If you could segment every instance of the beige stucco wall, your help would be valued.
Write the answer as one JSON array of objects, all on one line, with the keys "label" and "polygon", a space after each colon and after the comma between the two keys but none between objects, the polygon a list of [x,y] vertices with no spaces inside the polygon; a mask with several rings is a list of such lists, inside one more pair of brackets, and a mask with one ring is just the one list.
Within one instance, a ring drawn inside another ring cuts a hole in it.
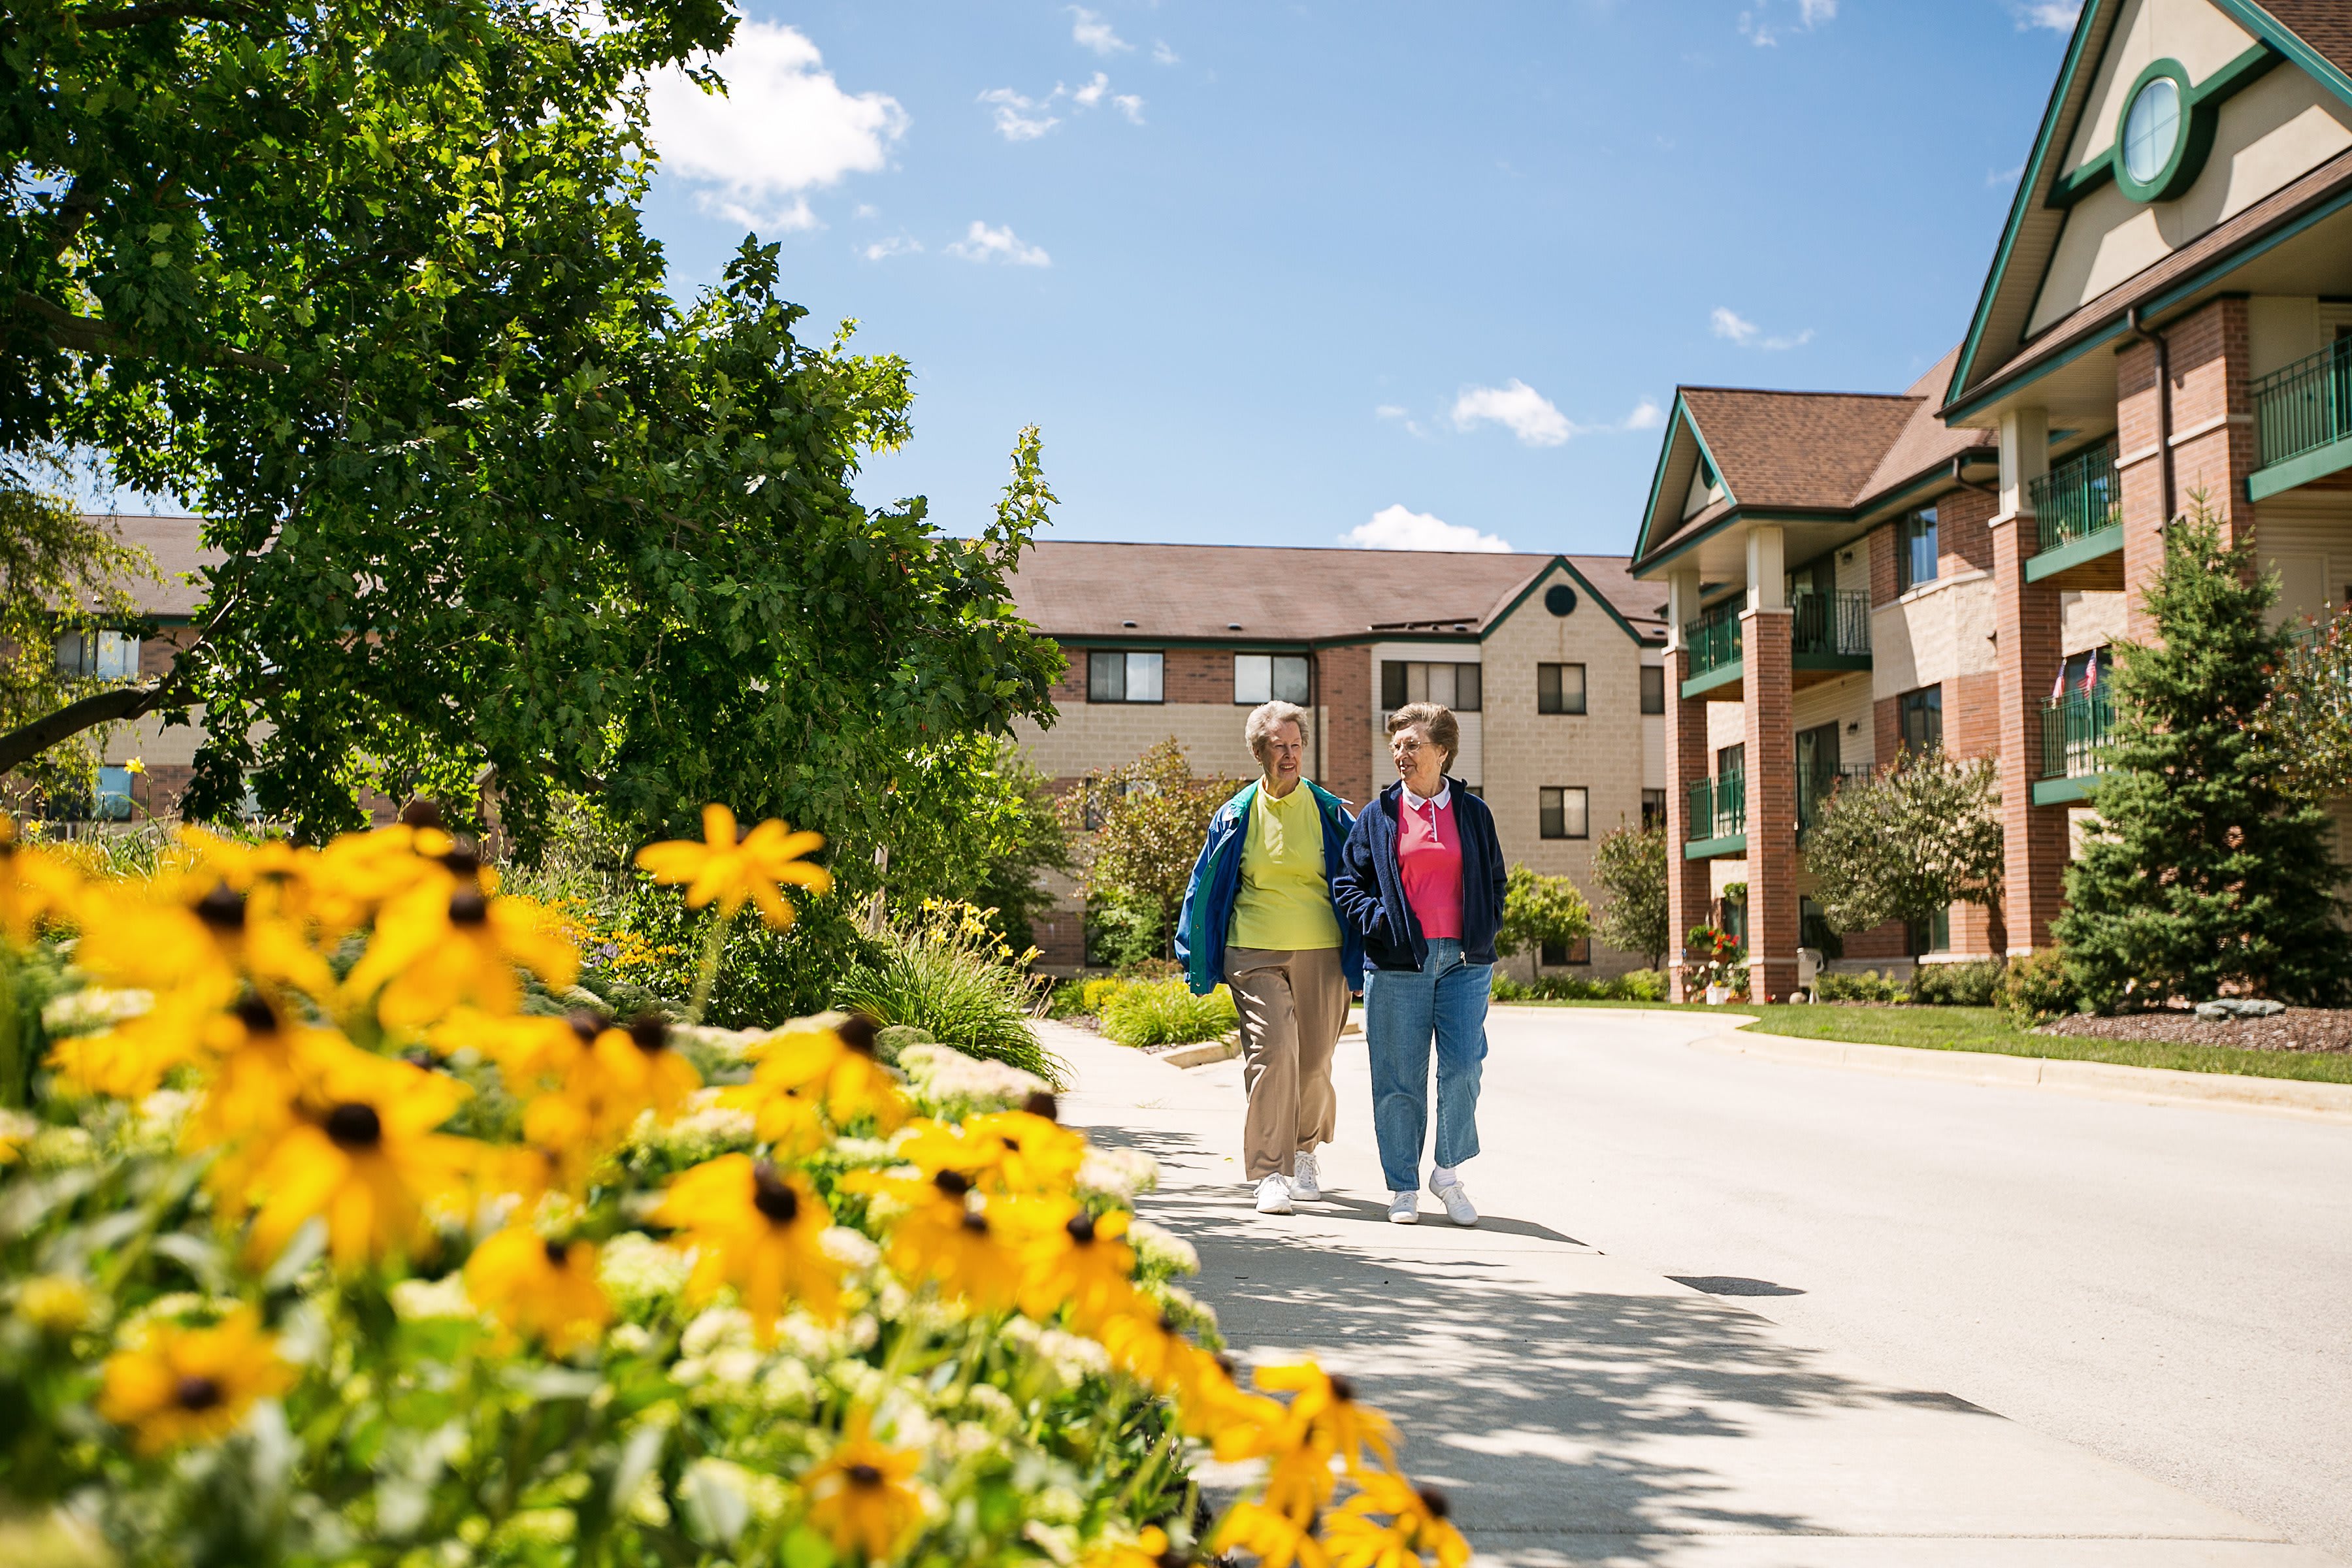
[{"label": "beige stucco wall", "polygon": [[1872,618],[1873,697],[1885,698],[1965,675],[1990,672],[1996,668],[1996,648],[1990,635],[1997,624],[1992,580],[1990,574],[1975,572],[1937,579],[1874,611]]},{"label": "beige stucco wall", "polygon": [[2064,167],[2068,173],[2111,149],[2126,95],[2143,69],[2160,58],[2179,59],[2193,82],[2200,82],[2254,44],[2253,37],[2206,0],[2128,0],[2094,78],[2084,117],[2076,128]]},{"label": "beige stucco wall", "polygon": [[1028,720],[1016,721],[1013,736],[1031,763],[1049,778],[1067,778],[1125,764],[1152,746],[1172,737],[1182,745],[1194,773],[1249,777],[1258,772],[1242,735],[1248,709],[1230,704],[1164,703],[1160,704],[1091,703],[1077,701],[1059,706],[1055,723],[1047,730]]},{"label": "beige stucco wall", "polygon": [[2061,625],[2062,652],[2068,657],[2124,640],[2126,634],[2127,596],[2120,592],[2067,592],[2061,595]]},{"label": "beige stucco wall", "polygon": [[1874,763],[1874,736],[1873,684],[1870,673],[1858,672],[1840,679],[1804,688],[1792,693],[1792,731],[1802,731],[1832,721],[1840,726],[1838,761],[1844,767],[1868,766]]}]

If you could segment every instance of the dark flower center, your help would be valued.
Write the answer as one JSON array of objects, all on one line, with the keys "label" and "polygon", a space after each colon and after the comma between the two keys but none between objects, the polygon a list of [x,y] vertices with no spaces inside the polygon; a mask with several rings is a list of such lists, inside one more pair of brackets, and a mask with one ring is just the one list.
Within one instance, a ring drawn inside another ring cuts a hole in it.
[{"label": "dark flower center", "polygon": [[190,1412],[200,1412],[215,1408],[224,1402],[226,1394],[218,1381],[211,1376],[190,1374],[178,1379],[173,1389],[173,1403],[182,1409]]},{"label": "dark flower center", "polygon": [[640,1013],[631,1019],[627,1030],[631,1039],[641,1051],[650,1054],[663,1050],[667,1045],[667,1023],[661,1015],[649,1011]]},{"label": "dark flower center", "polygon": [[800,1203],[797,1194],[782,1179],[772,1165],[762,1163],[754,1169],[754,1205],[761,1214],[776,1225],[791,1225],[798,1216]]},{"label": "dark flower center", "polygon": [[443,827],[444,818],[437,804],[428,799],[420,798],[410,802],[401,812],[399,821],[404,825],[416,829]]},{"label": "dark flower center", "polygon": [[242,931],[246,919],[246,900],[243,895],[224,884],[216,884],[194,907],[194,912],[204,924],[217,931]]},{"label": "dark flower center", "polygon": [[882,1472],[875,1465],[865,1463],[856,1463],[847,1468],[845,1474],[851,1484],[857,1487],[868,1489],[877,1487],[883,1483]]},{"label": "dark flower center", "polygon": [[1441,1521],[1447,1519],[1450,1511],[1450,1503],[1444,1493],[1433,1487],[1424,1487],[1420,1489],[1418,1495],[1424,1509],[1433,1519]]},{"label": "dark flower center", "polygon": [[1028,1113],[1050,1121],[1056,1121],[1058,1116],[1058,1106],[1056,1097],[1049,1091],[1038,1090],[1030,1093],[1025,1099],[1023,1108]]},{"label": "dark flower center", "polygon": [[583,1045],[592,1044],[610,1023],[602,1014],[582,1008],[567,1015],[567,1021]]},{"label": "dark flower center", "polygon": [[460,879],[470,880],[478,875],[481,862],[478,851],[470,845],[459,844],[441,858],[442,864]]},{"label": "dark flower center", "polygon": [[1019,1152],[1022,1146],[1018,1137],[1001,1137],[1001,1142],[1004,1149],[1010,1152]]},{"label": "dark flower center", "polygon": [[989,1224],[985,1216],[976,1212],[968,1212],[961,1219],[961,1229],[981,1237],[987,1237],[990,1232]]},{"label": "dark flower center", "polygon": [[542,1246],[543,1254],[548,1263],[553,1268],[562,1268],[566,1266],[570,1247],[569,1241],[551,1237],[544,1240]]},{"label": "dark flower center", "polygon": [[853,1014],[836,1027],[836,1034],[845,1046],[860,1054],[870,1057],[875,1055],[879,1026],[874,1018],[865,1014]]},{"label": "dark flower center", "polygon": [[1096,1221],[1090,1214],[1080,1213],[1066,1222],[1066,1228],[1068,1235],[1079,1245],[1090,1245],[1096,1240]]},{"label": "dark flower center", "polygon": [[1187,1568],[1190,1560],[1181,1552],[1172,1548],[1161,1552],[1156,1560],[1157,1568]]},{"label": "dark flower center", "polygon": [[1179,1324],[1171,1313],[1163,1310],[1159,1317],[1159,1328],[1163,1334],[1172,1336],[1179,1332]]},{"label": "dark flower center", "polygon": [[487,899],[478,888],[464,887],[453,892],[449,900],[448,918],[453,926],[480,926],[487,921]]},{"label": "dark flower center", "polygon": [[232,1009],[233,1015],[250,1035],[264,1035],[276,1032],[280,1024],[274,1009],[266,998],[256,993],[248,993],[238,1000]]},{"label": "dark flower center", "polygon": [[363,1103],[345,1102],[335,1106],[327,1115],[324,1124],[325,1132],[338,1147],[349,1150],[372,1150],[382,1142],[383,1129],[380,1115],[373,1107]]},{"label": "dark flower center", "polygon": [[950,1170],[940,1170],[931,1180],[936,1189],[949,1197],[961,1199],[971,1192],[972,1183],[960,1173]]},{"label": "dark flower center", "polygon": [[1356,1397],[1356,1392],[1350,1380],[1342,1374],[1333,1374],[1328,1379],[1332,1397],[1338,1403],[1353,1403]]}]

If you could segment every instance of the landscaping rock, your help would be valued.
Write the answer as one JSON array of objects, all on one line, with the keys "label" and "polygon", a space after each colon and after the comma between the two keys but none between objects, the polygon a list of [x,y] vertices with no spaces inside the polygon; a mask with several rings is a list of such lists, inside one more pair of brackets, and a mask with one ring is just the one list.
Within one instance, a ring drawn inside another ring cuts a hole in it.
[{"label": "landscaping rock", "polygon": [[2270,1017],[2284,1012],[2284,1005],[2273,1000],[2260,999],[2221,998],[2196,1005],[2194,1011],[2200,1018],[2225,1021],[2241,1017]]},{"label": "landscaping rock", "polygon": [[2275,1006],[2267,1014],[2213,1017],[2186,1009],[2168,1009],[2110,1016],[2075,1016],[2046,1022],[2035,1032],[2049,1035],[2256,1050],[2330,1053],[2352,1052],[2352,1010]]}]

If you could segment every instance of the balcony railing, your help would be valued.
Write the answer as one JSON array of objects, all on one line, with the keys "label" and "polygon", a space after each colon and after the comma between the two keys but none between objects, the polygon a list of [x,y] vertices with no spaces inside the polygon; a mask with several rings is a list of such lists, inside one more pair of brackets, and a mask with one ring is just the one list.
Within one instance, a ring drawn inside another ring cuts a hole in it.
[{"label": "balcony railing", "polygon": [[2105,770],[2104,758],[2114,723],[2113,703],[2104,682],[2086,692],[2076,690],[2044,701],[2042,711],[2042,777],[2054,779],[2095,776]]},{"label": "balcony railing", "polygon": [[1818,818],[1821,807],[1842,784],[1870,779],[1874,771],[1866,766],[1827,767],[1823,766],[1806,767],[1799,765],[1796,794],[1797,826],[1800,836],[1807,832]]},{"label": "balcony railing", "polygon": [[2256,380],[2252,389],[2256,413],[2260,466],[2267,467],[2352,437],[2352,339],[2340,340],[2329,348]]},{"label": "balcony railing", "polygon": [[2074,455],[2032,482],[2030,489],[2038,521],[2040,551],[2049,552],[2121,525],[2120,492],[2115,463],[2118,452],[2111,439]]},{"label": "balcony railing", "polygon": [[1727,773],[1717,779],[1703,779],[1688,786],[1690,843],[1734,837],[1745,833],[1745,795],[1743,773]]},{"label": "balcony railing", "polygon": [[1870,652],[1870,596],[1866,592],[1842,591],[1830,593],[1801,592],[1793,596],[1792,654],[1800,655],[1867,656]]},{"label": "balcony railing", "polygon": [[1737,604],[1727,604],[1707,611],[1684,624],[1684,640],[1689,655],[1689,668],[1692,679],[1740,663],[1743,658],[1742,631]]}]

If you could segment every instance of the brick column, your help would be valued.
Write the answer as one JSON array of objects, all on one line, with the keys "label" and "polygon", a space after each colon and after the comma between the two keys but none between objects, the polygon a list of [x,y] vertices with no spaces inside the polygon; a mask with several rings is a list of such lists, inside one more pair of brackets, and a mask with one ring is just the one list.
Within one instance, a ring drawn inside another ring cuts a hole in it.
[{"label": "brick column", "polygon": [[2050,924],[2059,914],[2069,850],[2066,814],[2063,805],[2032,806],[2032,784],[2041,776],[2042,709],[2062,664],[2060,594],[2026,581],[2023,568],[2033,514],[1996,518],[1991,527],[1995,563],[2000,785],[2005,844],[2003,911],[2009,953],[2017,957],[2051,943]]},{"label": "brick column", "polygon": [[1791,666],[1792,616],[1785,608],[1758,608],[1742,614],[1745,661],[1743,704],[1747,802],[1748,888],[1748,947],[1751,1000],[1784,1002],[1796,987],[1800,931]]},{"label": "brick column", "polygon": [[1692,927],[1706,923],[1711,900],[1709,862],[1685,858],[1685,847],[1695,838],[1710,835],[1696,831],[1690,820],[1689,786],[1710,773],[1706,702],[1681,697],[1681,684],[1689,675],[1688,649],[1676,647],[1666,655],[1665,755],[1667,760],[1666,803],[1669,972],[1675,1001],[1695,1000],[1694,988],[1685,984],[1685,937]]},{"label": "brick column", "polygon": [[2252,542],[2255,533],[2254,508],[2246,499],[2245,483],[2259,460],[2249,375],[2248,306],[2243,299],[2223,299],[2166,326],[2169,387],[2158,386],[2154,345],[2136,341],[2117,353],[2117,412],[2125,537],[2124,561],[2129,636],[2137,642],[2153,637],[2141,597],[2162,570],[2164,514],[2160,398],[2168,394],[2176,515],[2191,511],[2198,491],[2223,522],[2224,542]]}]

